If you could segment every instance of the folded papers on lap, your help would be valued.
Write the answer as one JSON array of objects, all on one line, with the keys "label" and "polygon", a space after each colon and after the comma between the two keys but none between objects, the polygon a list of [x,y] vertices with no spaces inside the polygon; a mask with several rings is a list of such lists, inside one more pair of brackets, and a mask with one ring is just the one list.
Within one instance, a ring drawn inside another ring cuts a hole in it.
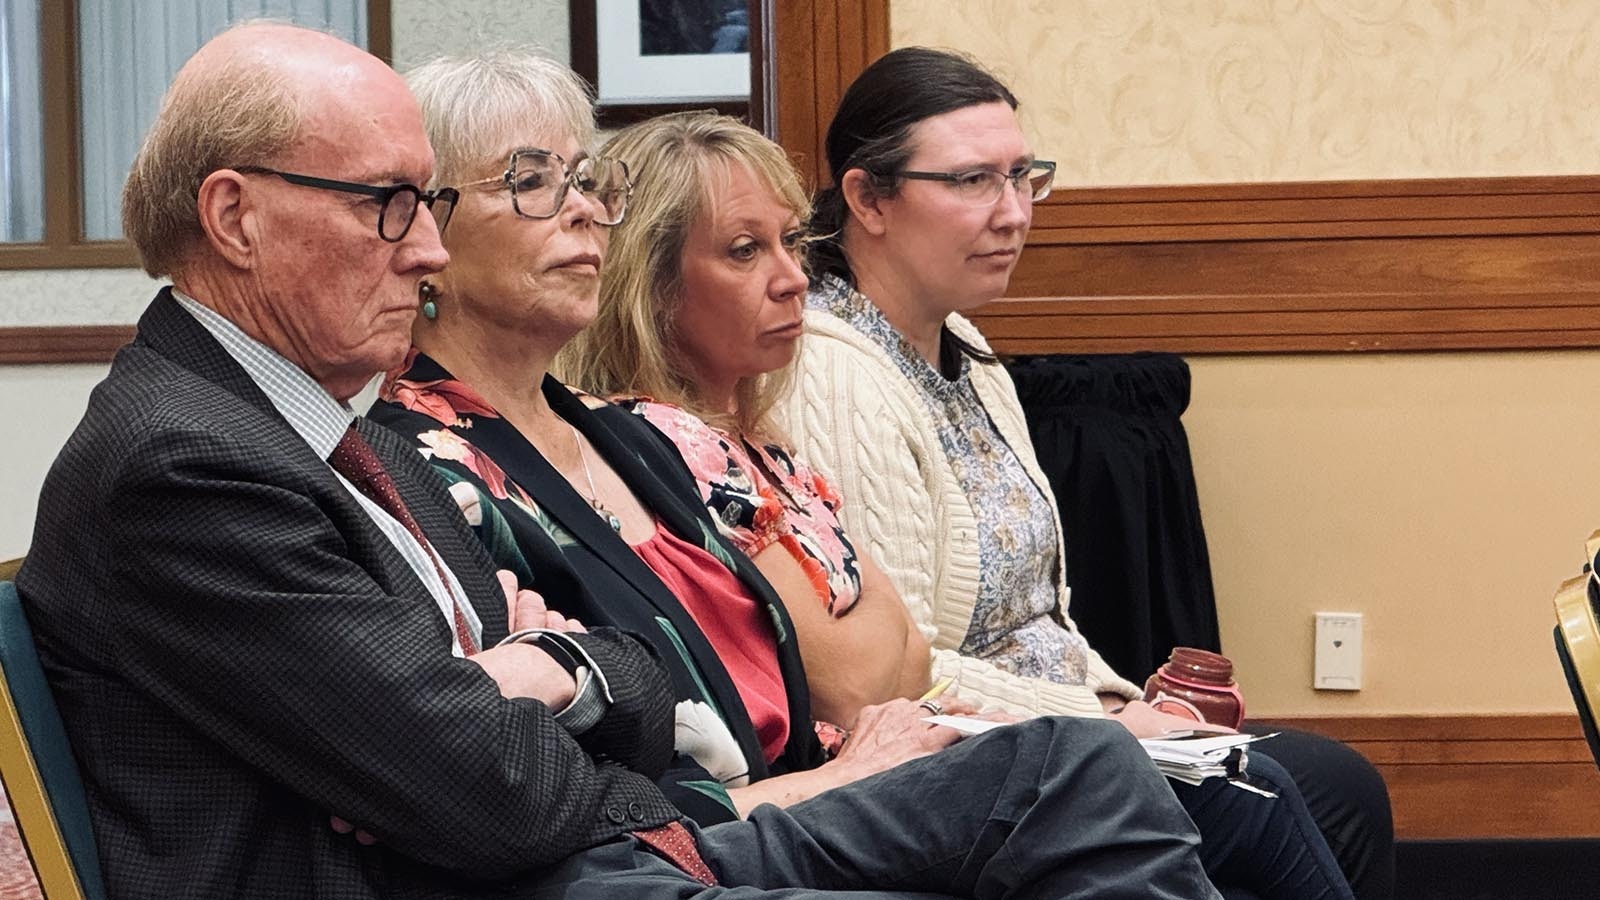
[{"label": "folded papers on lap", "polygon": [[[1211,734],[1203,732],[1184,732],[1165,737],[1141,739],[1140,743],[1163,774],[1170,778],[1194,785],[1213,777],[1226,778],[1237,787],[1268,796],[1275,795],[1245,781],[1244,777],[1248,766],[1247,745],[1276,735],[1226,734]],[[923,721],[952,728],[965,734],[974,735],[1005,726],[1003,722],[957,715],[926,716]]]}]

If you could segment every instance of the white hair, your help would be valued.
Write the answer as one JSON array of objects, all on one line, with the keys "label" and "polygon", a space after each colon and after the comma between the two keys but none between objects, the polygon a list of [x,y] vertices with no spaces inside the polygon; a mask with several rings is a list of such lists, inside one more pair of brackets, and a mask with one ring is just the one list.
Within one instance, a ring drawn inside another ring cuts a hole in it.
[{"label": "white hair", "polygon": [[422,111],[426,132],[436,157],[432,186],[453,184],[465,180],[506,149],[506,144],[520,135],[571,136],[582,149],[593,142],[595,127],[591,95],[586,83],[566,65],[521,49],[497,49],[470,56],[441,57],[425,63],[406,73],[407,82]]}]

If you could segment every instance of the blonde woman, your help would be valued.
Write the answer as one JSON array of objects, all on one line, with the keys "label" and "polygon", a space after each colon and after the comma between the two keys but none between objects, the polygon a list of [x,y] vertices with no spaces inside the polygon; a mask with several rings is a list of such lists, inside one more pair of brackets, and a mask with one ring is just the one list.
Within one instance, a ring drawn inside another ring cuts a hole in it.
[{"label": "blonde woman", "polygon": [[[782,596],[796,627],[817,718],[850,726],[861,707],[899,697],[918,698],[930,688],[928,647],[883,573],[844,534],[830,508],[839,502],[826,479],[790,456],[766,414],[787,387],[807,281],[797,259],[809,204],[782,149],[732,119],[687,114],[662,117],[627,130],[604,149],[651,173],[636,184],[628,223],[612,231],[607,274],[596,319],[557,356],[554,371],[566,381],[600,395],[641,394],[657,402],[626,403],[674,439],[693,471],[717,475],[701,481],[702,499]],[[686,281],[723,298],[716,306],[681,303]],[[821,526],[790,528],[798,517]]]}]

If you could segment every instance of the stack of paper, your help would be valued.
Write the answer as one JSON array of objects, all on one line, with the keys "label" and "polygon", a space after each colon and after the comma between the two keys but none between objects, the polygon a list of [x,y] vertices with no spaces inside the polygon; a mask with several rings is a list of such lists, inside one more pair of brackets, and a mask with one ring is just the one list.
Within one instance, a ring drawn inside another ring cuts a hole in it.
[{"label": "stack of paper", "polygon": [[1211,777],[1225,777],[1240,788],[1272,796],[1269,792],[1257,788],[1242,779],[1247,766],[1246,745],[1275,735],[1224,734],[1218,735],[1197,734],[1193,736],[1146,739],[1140,741],[1160,771],[1168,777],[1193,785]]},{"label": "stack of paper", "polygon": [[[1194,786],[1208,778],[1223,777],[1242,789],[1270,797],[1276,795],[1246,782],[1243,777],[1247,767],[1246,745],[1276,735],[1220,734],[1190,732],[1157,739],[1141,739],[1141,744],[1163,774]],[[1003,727],[1004,723],[964,716],[937,715],[926,717],[922,721],[953,728],[967,734],[977,734],[996,728]]]}]

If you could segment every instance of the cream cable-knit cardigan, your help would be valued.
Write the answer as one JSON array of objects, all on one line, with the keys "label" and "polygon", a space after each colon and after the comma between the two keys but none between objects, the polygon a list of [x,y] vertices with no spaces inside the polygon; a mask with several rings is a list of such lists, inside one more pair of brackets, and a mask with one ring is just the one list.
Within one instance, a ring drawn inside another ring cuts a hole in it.
[{"label": "cream cable-knit cardigan", "polygon": [[[823,311],[808,310],[795,388],[774,413],[801,457],[831,477],[844,499],[840,517],[855,543],[865,544],[892,581],[933,650],[933,679],[955,676],[961,697],[1031,715],[1103,716],[1097,692],[1139,697],[1142,689],[1116,674],[1091,647],[1086,685],[1066,685],[1014,675],[986,661],[958,654],[970,624],[980,580],[977,520],[940,443],[935,425],[916,389],[876,343],[844,321]],[[993,420],[1051,506],[1059,545],[1062,530],[1050,488],[1038,465],[1014,385],[1002,365],[971,365],[972,384]],[[946,322],[952,332],[973,345],[987,349],[986,341],[971,323],[955,314]],[[1077,630],[1066,611],[1069,594],[1062,564],[1057,570],[1058,618],[1073,632]]]}]

